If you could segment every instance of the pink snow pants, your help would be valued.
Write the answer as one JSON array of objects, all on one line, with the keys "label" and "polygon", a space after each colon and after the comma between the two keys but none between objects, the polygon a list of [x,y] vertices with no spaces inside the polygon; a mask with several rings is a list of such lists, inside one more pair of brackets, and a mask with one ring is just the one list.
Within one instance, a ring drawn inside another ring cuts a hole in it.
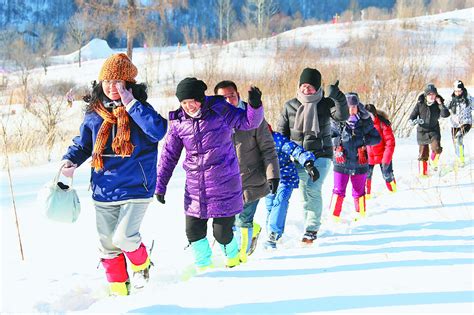
[{"label": "pink snow pants", "polygon": [[365,195],[365,185],[367,174],[358,174],[352,175],[336,172],[334,172],[334,186],[333,193],[342,197],[345,197],[347,185],[350,177],[352,185],[352,195],[355,199]]}]

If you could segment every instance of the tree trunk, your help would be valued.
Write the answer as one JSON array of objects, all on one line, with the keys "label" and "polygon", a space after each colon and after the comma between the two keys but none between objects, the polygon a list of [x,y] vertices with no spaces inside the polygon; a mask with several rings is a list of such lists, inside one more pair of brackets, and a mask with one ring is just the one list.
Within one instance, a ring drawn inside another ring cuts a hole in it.
[{"label": "tree trunk", "polygon": [[81,52],[82,52],[81,48],[82,44],[79,48],[78,55],[78,59],[79,67],[81,67],[81,57],[82,59]]},{"label": "tree trunk", "polygon": [[130,59],[131,60],[132,60],[133,46],[133,36],[131,28],[127,29],[127,54]]},{"label": "tree trunk", "polygon": [[133,48],[133,43],[136,27],[136,5],[135,0],[128,0],[127,21],[127,54],[131,61],[132,60]]}]

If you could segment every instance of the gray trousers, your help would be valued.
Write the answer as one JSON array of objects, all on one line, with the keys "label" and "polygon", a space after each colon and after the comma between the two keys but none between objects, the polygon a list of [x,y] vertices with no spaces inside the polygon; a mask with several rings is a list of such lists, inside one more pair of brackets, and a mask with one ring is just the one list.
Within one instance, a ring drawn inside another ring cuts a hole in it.
[{"label": "gray trousers", "polygon": [[314,164],[320,175],[319,179],[315,182],[311,180],[304,167],[298,164],[297,169],[299,177],[299,189],[302,195],[303,199],[304,223],[305,231],[318,231],[321,224],[321,217],[323,205],[322,196],[322,189],[323,183],[331,167],[331,159],[327,158],[317,158]]},{"label": "gray trousers", "polygon": [[142,241],[139,231],[141,223],[150,202],[129,202],[117,205],[95,204],[96,214],[96,225],[100,243],[99,248],[101,254],[101,258],[109,259],[118,256],[122,251],[131,252],[139,248]]}]

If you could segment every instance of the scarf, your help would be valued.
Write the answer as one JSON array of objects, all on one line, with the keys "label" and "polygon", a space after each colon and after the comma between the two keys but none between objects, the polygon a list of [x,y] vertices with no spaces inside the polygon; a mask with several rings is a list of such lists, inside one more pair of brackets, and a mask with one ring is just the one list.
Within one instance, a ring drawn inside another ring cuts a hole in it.
[{"label": "scarf", "polygon": [[102,156],[113,125],[117,124],[117,133],[112,142],[112,148],[115,153],[123,158],[132,154],[134,147],[130,140],[130,126],[129,117],[124,105],[114,108],[112,112],[109,112],[100,100],[93,105],[93,109],[103,120],[102,124],[99,129],[92,153],[92,161],[91,165],[96,172],[104,168]]},{"label": "scarf", "polygon": [[189,113],[185,111],[187,115],[191,117],[192,118],[199,118],[201,115],[201,108],[199,109],[194,113],[192,114],[193,113]]},{"label": "scarf", "polygon": [[318,117],[317,109],[317,105],[322,98],[323,91],[321,87],[315,94],[309,95],[305,95],[298,90],[297,93],[297,99],[302,105],[298,108],[295,116],[295,120],[294,127],[297,131],[302,132],[306,134],[310,133],[317,136],[320,131]]}]

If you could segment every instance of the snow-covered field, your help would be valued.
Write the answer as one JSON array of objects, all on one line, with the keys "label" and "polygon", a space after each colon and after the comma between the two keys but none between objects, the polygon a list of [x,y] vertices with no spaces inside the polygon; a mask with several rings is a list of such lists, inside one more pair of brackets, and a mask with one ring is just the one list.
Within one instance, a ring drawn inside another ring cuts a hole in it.
[{"label": "snow-covered field", "polygon": [[[347,313],[474,313],[474,190],[473,177],[474,131],[465,138],[467,162],[463,168],[454,168],[454,153],[445,119],[442,142],[444,149],[440,162],[446,174],[422,179],[416,178],[418,149],[414,132],[410,138],[398,140],[393,163],[399,191],[393,194],[387,193],[379,169],[374,170],[374,198],[367,201],[368,217],[356,223],[350,220],[354,210],[351,198],[346,198],[342,224],[335,224],[326,220],[333,181],[331,172],[324,184],[324,218],[317,244],[313,247],[301,247],[299,241],[302,235],[302,206],[299,191],[293,192],[285,234],[276,252],[267,252],[259,246],[247,263],[229,270],[222,268],[223,258],[218,246],[213,247],[217,268],[204,274],[185,280],[192,262],[191,250],[184,250],[187,244],[184,230],[183,197],[184,171],[178,166],[170,183],[164,206],[154,201],[146,214],[141,231],[146,245],[155,244],[151,257],[154,265],[148,287],[127,297],[108,297],[104,271],[98,264],[97,237],[95,229],[95,215],[88,187],[90,169],[86,163],[77,170],[74,183],[81,199],[82,213],[76,224],[61,224],[48,221],[40,214],[35,193],[57,172],[57,162],[33,167],[15,167],[12,172],[13,187],[25,258],[21,261],[13,210],[6,171],[0,173],[1,286],[0,313],[60,312],[117,313],[133,312],[148,313],[310,313],[335,311]],[[80,69],[71,64],[52,66],[47,76],[67,78],[83,83],[95,78],[104,59],[85,61]],[[451,28],[457,24],[462,31],[473,25],[473,8],[425,19],[424,23],[447,20]],[[162,51],[168,55],[170,68],[180,58],[186,63],[176,63],[178,79],[185,75],[190,61],[170,48]],[[338,36],[344,37],[344,25],[326,26],[330,31],[319,31],[320,36],[329,36],[336,28]],[[134,56],[141,72],[146,55],[146,51],[137,50]],[[266,209],[261,201],[256,216],[256,222],[265,223]],[[266,54],[254,57],[264,65]],[[306,29],[294,30],[294,38]]]},{"label": "snow-covered field", "polygon": [[[469,160],[465,167],[450,171],[447,175],[420,179],[416,177],[417,146],[414,137],[398,141],[394,162],[399,192],[389,195],[377,170],[374,177],[374,198],[367,202],[368,218],[355,224],[349,221],[353,211],[352,199],[348,197],[342,215],[348,219],[338,225],[324,220],[317,246],[302,249],[299,244],[302,231],[302,216],[299,192],[293,194],[284,237],[276,252],[267,252],[259,246],[247,263],[230,270],[219,268],[186,281],[182,280],[192,262],[191,250],[185,250],[184,216],[182,212],[184,173],[178,166],[170,184],[166,206],[153,201],[141,226],[145,244],[155,241],[152,257],[155,266],[151,271],[151,280],[147,288],[128,297],[106,297],[106,283],[103,270],[98,264],[94,213],[88,189],[88,165],[78,168],[74,184],[81,198],[82,212],[78,222],[70,225],[50,222],[43,218],[35,201],[36,193],[43,183],[54,176],[56,164],[48,164],[40,167],[15,169],[12,173],[25,259],[21,261],[6,180],[1,181],[2,288],[1,312],[54,312],[81,311],[99,313],[107,312],[182,313],[307,313],[322,311],[364,312],[417,312],[472,313],[474,309],[473,270],[474,265],[473,240],[473,132],[466,140]],[[440,161],[449,169],[454,154],[448,136],[445,132],[443,142],[445,150]],[[324,209],[326,218],[333,180],[331,173],[324,184]],[[261,202],[257,212],[257,222],[264,223],[266,212]],[[213,247],[217,265],[222,265],[222,255],[217,245]]]}]

